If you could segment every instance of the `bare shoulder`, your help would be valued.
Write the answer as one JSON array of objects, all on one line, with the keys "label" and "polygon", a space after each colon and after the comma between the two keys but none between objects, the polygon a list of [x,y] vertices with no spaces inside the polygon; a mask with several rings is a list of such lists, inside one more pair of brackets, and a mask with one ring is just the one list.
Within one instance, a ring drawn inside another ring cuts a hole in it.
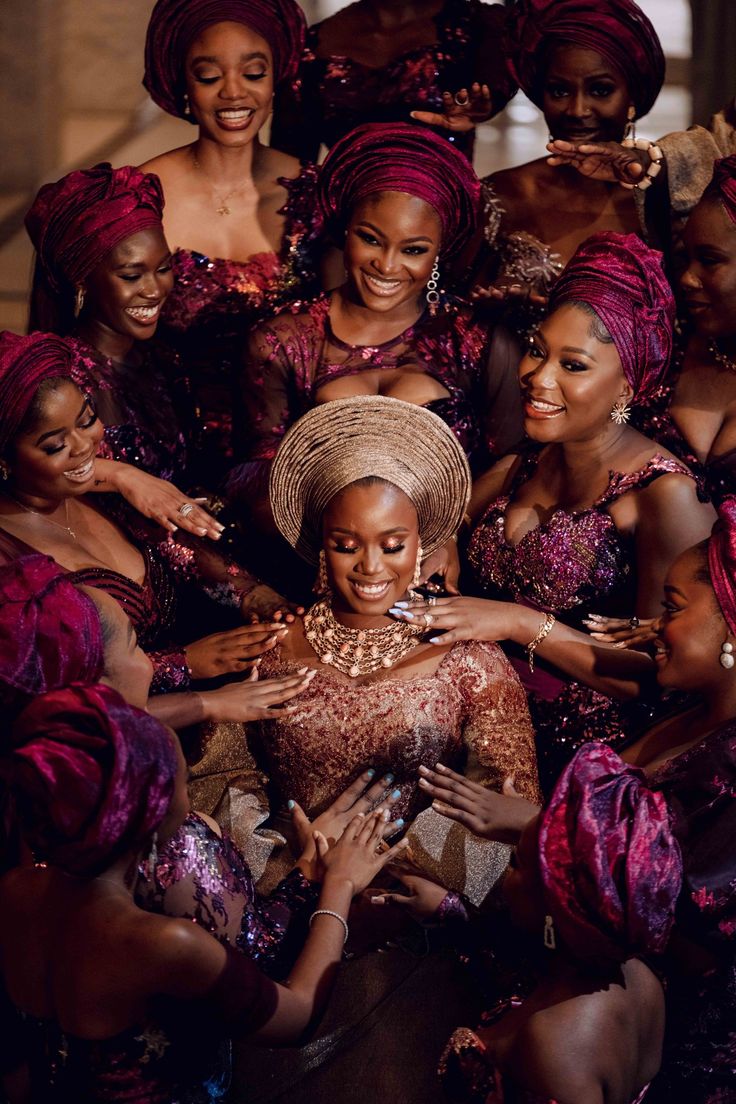
[{"label": "bare shoulder", "polygon": [[507,483],[508,478],[519,458],[519,453],[511,453],[498,461],[489,469],[474,480],[468,512],[474,524],[479,520],[491,502],[502,494]]},{"label": "bare shoulder", "polygon": [[301,174],[302,166],[298,159],[276,148],[263,146],[260,150],[257,166],[254,166],[254,178],[276,184],[280,179],[294,180]]},{"label": "bare shoulder", "polygon": [[182,146],[158,155],[140,166],[141,171],[154,173],[160,176],[165,190],[167,178],[178,176],[187,166],[190,155],[191,146]]},{"label": "bare shoulder", "polygon": [[519,194],[526,195],[534,194],[538,189],[540,180],[545,176],[544,170],[547,169],[546,160],[542,158],[517,166],[494,173],[484,179],[485,183],[491,184],[498,196],[510,199],[517,199]]}]

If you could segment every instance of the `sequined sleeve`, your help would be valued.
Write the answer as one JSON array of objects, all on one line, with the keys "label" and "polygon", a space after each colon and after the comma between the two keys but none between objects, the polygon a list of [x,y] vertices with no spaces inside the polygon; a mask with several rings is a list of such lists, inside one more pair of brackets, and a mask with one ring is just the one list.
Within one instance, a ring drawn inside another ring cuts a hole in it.
[{"label": "sequined sleeve", "polygon": [[153,666],[153,677],[150,690],[151,695],[156,695],[189,690],[191,682],[191,677],[184,650],[180,647],[173,647],[167,650],[148,651],[147,655]]},{"label": "sequined sleeve", "polygon": [[154,879],[150,878],[149,862],[144,863],[136,899],[143,908],[165,915],[193,920],[223,943],[242,951],[272,977],[280,978],[288,973],[306,938],[309,917],[316,906],[319,889],[295,869],[283,879],[269,896],[261,897],[255,891],[251,872],[242,855],[226,834],[220,837],[198,813],[190,813],[174,836],[159,850]]},{"label": "sequined sleeve", "polygon": [[528,800],[539,803],[540,797],[533,730],[523,687],[513,668],[499,646],[491,643],[468,642],[465,647],[463,670],[460,679],[460,688],[468,705],[463,735],[468,754],[465,775],[484,785],[500,790],[506,777],[513,774],[517,791]]}]

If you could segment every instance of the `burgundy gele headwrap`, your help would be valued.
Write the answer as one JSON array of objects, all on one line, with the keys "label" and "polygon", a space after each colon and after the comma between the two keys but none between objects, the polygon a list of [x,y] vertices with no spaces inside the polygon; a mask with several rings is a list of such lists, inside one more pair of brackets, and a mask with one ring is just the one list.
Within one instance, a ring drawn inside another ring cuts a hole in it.
[{"label": "burgundy gele headwrap", "polygon": [[637,398],[651,393],[661,382],[669,366],[672,349],[675,304],[672,290],[665,274],[663,254],[648,247],[637,235],[601,232],[591,236],[579,246],[552,290],[549,308],[550,313],[566,302],[578,300],[589,305],[602,321],[612,338],[621,361],[624,374]]},{"label": "burgundy gele headwrap", "polygon": [[721,201],[730,220],[736,225],[736,153],[714,161],[713,177],[706,189],[705,195],[709,196],[715,194]]},{"label": "burgundy gele headwrap", "polygon": [[736,496],[727,496],[719,506],[719,515],[708,544],[709,569],[713,588],[724,618],[732,633],[736,636]]},{"label": "burgundy gele headwrap", "polygon": [[650,20],[633,0],[519,0],[509,11],[507,54],[511,72],[526,95],[538,106],[542,106],[544,72],[540,68],[554,45],[571,44],[595,51],[606,59],[623,75],[634,103],[637,118],[647,114],[651,109],[663,85],[665,74],[665,59],[658,36]]},{"label": "burgundy gele headwrap", "polygon": [[595,741],[582,747],[563,772],[539,821],[539,860],[546,905],[568,950],[577,957],[602,963],[623,960],[635,954],[662,953],[669,937],[682,880],[682,862],[679,846],[671,831],[669,812],[664,796],[648,789],[643,772],[624,763],[611,748]]},{"label": "burgundy gele headwrap", "polygon": [[344,231],[351,212],[359,201],[377,192],[390,191],[403,192],[422,199],[436,211],[442,226],[441,257],[457,254],[470,238],[477,224],[479,209],[480,183],[467,159],[449,143],[426,128],[406,124],[376,123],[359,126],[338,141],[330,150],[320,170],[319,185],[319,200],[325,217],[335,233]]},{"label": "burgundy gele headwrap", "polygon": [[293,0],[158,0],[151,14],[146,38],[144,86],[156,104],[169,114],[197,122],[184,112],[185,82],[184,67],[189,47],[207,28],[217,23],[232,22],[245,24],[269,44],[273,58],[275,83],[293,79],[297,71],[305,41],[306,23],[302,8]]},{"label": "burgundy gele headwrap", "polygon": [[115,690],[101,685],[73,686],[39,696],[18,716],[11,733],[12,749],[0,759],[0,773],[14,797],[24,836],[36,857],[77,875],[91,876],[99,873],[132,847],[143,846],[169,810],[179,763],[173,735],[151,715],[127,704]]},{"label": "burgundy gele headwrap", "polygon": [[5,454],[8,446],[18,432],[29,410],[40,385],[46,380],[57,378],[71,379],[72,356],[70,348],[63,339],[53,334],[39,333],[23,336],[4,330],[0,335],[0,457]]},{"label": "burgundy gele headwrap", "polygon": [[102,675],[104,659],[102,631],[98,612],[94,602],[71,582],[68,575],[50,557],[38,554],[25,557],[0,568],[0,704],[17,712],[33,696],[66,686],[73,682],[96,683]]},{"label": "burgundy gele headwrap", "polygon": [[58,292],[65,283],[73,287],[81,283],[115,246],[128,237],[149,226],[161,226],[164,203],[163,192],[158,176],[127,166],[114,169],[109,163],[103,162],[89,169],[74,171],[55,182],[43,185],[25,217],[25,225],[52,290]]}]

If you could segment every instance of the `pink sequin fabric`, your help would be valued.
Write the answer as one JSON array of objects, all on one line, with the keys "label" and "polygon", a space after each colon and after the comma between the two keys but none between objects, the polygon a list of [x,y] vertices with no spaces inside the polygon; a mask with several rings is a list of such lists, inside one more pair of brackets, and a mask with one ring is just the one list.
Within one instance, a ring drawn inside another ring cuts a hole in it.
[{"label": "pink sequin fabric", "polygon": [[171,394],[171,382],[178,369],[178,359],[167,349],[142,343],[135,346],[127,362],[115,362],[78,337],[70,337],[66,339],[72,353],[71,377],[82,391],[90,396],[105,427],[105,437],[98,452],[99,456],[131,464],[159,478],[181,485],[185,469],[185,445],[183,435],[178,425]]},{"label": "pink sequin fabric", "polygon": [[[334,380],[355,376],[355,395],[375,390],[375,379],[364,385],[358,377],[381,371],[390,384],[393,372],[429,375],[444,387],[448,394],[425,405],[450,425],[468,454],[474,453],[481,445],[473,398],[483,387],[483,371],[487,360],[488,338],[486,329],[474,323],[469,309],[455,304],[433,316],[427,313],[397,337],[377,346],[349,345],[333,333],[329,318],[330,298],[322,296],[297,313],[284,313],[258,327],[250,336],[241,383],[241,398],[251,431],[250,461],[230,474],[229,487],[236,495],[247,489],[260,470],[258,462],[271,462],[287,429],[319,401],[319,389]],[[493,441],[482,442],[492,452]]]},{"label": "pink sequin fabric", "polygon": [[[575,512],[557,510],[550,519],[528,532],[516,546],[507,541],[505,531],[506,510],[518,489],[533,475],[541,452],[531,450],[523,457],[508,492],[491,503],[472,534],[467,555],[477,593],[487,597],[513,601],[558,615],[577,628],[587,612],[629,617],[633,610],[636,590],[635,551],[632,540],[619,533],[607,508],[624,494],[641,489],[667,473],[691,474],[680,462],[655,454],[641,470],[631,473],[611,472],[608,487],[590,508]],[[528,691],[530,709],[537,736],[537,749],[543,790],[551,785],[579,746],[594,739],[618,746],[643,707],[622,705],[574,681],[565,681],[538,659],[535,675],[531,677],[525,658],[514,663]]]},{"label": "pink sequin fabric", "polygon": [[284,232],[280,252],[262,252],[242,261],[210,257],[185,249],[174,249],[172,262],[176,282],[163,310],[159,334],[179,352],[198,422],[191,443],[202,485],[215,486],[223,472],[223,459],[242,452],[243,424],[239,421],[235,396],[235,374],[239,369],[246,337],[252,327],[291,302],[316,292],[318,283],[315,266],[315,253],[322,226],[316,203],[316,167],[306,165],[296,179],[280,179],[289,196],[281,213],[284,217]]},{"label": "pink sequin fabric", "polygon": [[[376,676],[371,682],[358,683],[330,667],[320,667],[308,688],[294,700],[294,713],[256,726],[271,780],[282,799],[296,799],[310,815],[321,812],[360,772],[372,767],[378,774],[392,772],[400,797],[392,808],[392,818],[409,820],[429,803],[417,785],[419,765],[433,766],[439,761],[462,770],[467,757],[467,769],[478,781],[499,788],[507,774],[514,773],[518,791],[532,799],[537,793],[533,735],[522,687],[500,648],[494,644],[467,642],[454,645],[434,673],[405,679]],[[281,676],[294,670],[296,665],[285,663],[279,648],[264,654],[261,677]]]},{"label": "pink sequin fabric", "polygon": [[147,859],[141,868],[142,877],[137,884],[136,901],[144,909],[166,915],[193,920],[223,943],[242,951],[272,977],[282,977],[287,974],[300,950],[307,933],[308,920],[317,903],[320,886],[308,882],[300,870],[295,869],[265,898],[256,893],[251,872],[243,856],[227,835],[219,836],[196,812],[190,812],[178,830],[158,851],[158,862],[152,876]]}]

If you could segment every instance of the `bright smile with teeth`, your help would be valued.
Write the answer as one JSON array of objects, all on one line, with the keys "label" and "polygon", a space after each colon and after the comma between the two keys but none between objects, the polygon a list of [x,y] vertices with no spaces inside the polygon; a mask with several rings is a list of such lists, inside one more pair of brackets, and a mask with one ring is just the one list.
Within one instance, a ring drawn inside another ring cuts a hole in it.
[{"label": "bright smile with teeth", "polygon": [[157,319],[160,312],[160,303],[153,306],[141,306],[125,308],[127,314],[137,321],[145,323],[149,323]]},{"label": "bright smile with teeth", "polygon": [[250,120],[255,113],[255,108],[241,108],[239,109],[218,109],[216,113],[218,120],[228,123],[243,123]]},{"label": "bright smile with teeth", "polygon": [[394,294],[401,285],[402,281],[398,279],[387,279],[364,273],[365,282],[374,293],[381,296],[389,296]]},{"label": "bright smile with teeth", "polygon": [[530,407],[541,414],[545,414],[551,416],[564,413],[564,407],[540,399],[530,398],[526,400]]},{"label": "bright smile with teeth", "polygon": [[354,580],[350,580],[350,584],[358,596],[365,599],[374,600],[383,597],[391,586],[391,582],[386,580],[378,583],[359,583]]},{"label": "bright smile with teeth", "polygon": [[89,479],[93,475],[95,458],[93,454],[84,464],[77,468],[67,471],[63,473],[66,478],[75,482],[83,482]]}]

